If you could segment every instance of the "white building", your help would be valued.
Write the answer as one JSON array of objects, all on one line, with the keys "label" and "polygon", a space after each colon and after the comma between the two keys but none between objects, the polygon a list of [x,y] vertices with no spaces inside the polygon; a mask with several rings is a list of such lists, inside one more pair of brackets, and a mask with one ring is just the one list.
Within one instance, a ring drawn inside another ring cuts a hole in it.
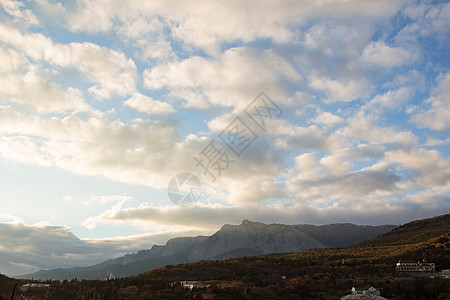
[{"label": "white building", "polygon": [[398,272],[410,273],[414,274],[433,273],[435,273],[435,264],[433,263],[427,263],[425,259],[423,262],[411,263],[403,263],[399,261],[396,266],[397,273]]},{"label": "white building", "polygon": [[210,284],[204,284],[199,282],[193,281],[180,281],[181,286],[184,288],[191,290],[194,288],[207,288],[211,286]]},{"label": "white building", "polygon": [[51,285],[49,284],[44,284],[32,283],[29,283],[22,285],[20,288],[21,291],[28,291],[36,289],[46,289],[50,288]]},{"label": "white building", "polygon": [[357,288],[353,287],[352,290],[352,294],[341,297],[342,300],[362,299],[367,300],[388,300],[380,295],[380,289],[369,286],[367,286],[362,288]]}]

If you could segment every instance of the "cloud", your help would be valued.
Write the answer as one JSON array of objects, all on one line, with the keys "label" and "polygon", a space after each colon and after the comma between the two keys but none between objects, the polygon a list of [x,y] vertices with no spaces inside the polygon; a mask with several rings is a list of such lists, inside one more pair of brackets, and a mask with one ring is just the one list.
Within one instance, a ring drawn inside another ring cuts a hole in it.
[{"label": "cloud", "polygon": [[62,118],[45,118],[18,113],[9,107],[1,107],[0,131],[7,134],[1,137],[0,155],[5,158],[47,166],[56,166],[76,174],[95,175],[102,175],[108,178],[129,183],[158,186],[167,182],[162,172],[167,172],[167,176],[187,166],[187,157],[193,153],[195,146],[191,142],[196,143],[195,139],[187,139],[183,142],[175,130],[174,124],[157,121],[146,121],[138,119],[126,124],[117,120],[109,120],[106,115],[93,117],[83,120],[77,116],[69,116]]},{"label": "cloud", "polygon": [[32,26],[38,25],[39,23],[38,19],[37,18],[33,13],[32,11],[28,9],[24,9],[25,5],[21,2],[12,0],[0,0],[0,4],[7,14],[14,18],[14,21],[21,25]]},{"label": "cloud", "polygon": [[73,202],[80,203],[84,205],[90,205],[94,203],[99,203],[105,205],[112,202],[124,203],[133,199],[132,198],[131,196],[115,195],[92,195],[92,194],[85,197],[80,198],[69,196],[65,196],[62,201],[69,202]]},{"label": "cloud", "polygon": [[230,192],[227,198],[227,202],[233,204],[238,205],[242,205],[254,203],[264,205],[266,201],[272,198],[283,198],[282,191],[283,184],[275,181],[271,180],[262,181],[264,180],[257,181],[251,180],[239,181],[235,181],[227,188]]},{"label": "cloud", "polygon": [[445,146],[450,147],[450,138],[443,139],[439,139],[433,138],[428,137],[427,141],[425,145],[430,147],[439,146]]},{"label": "cloud", "polygon": [[357,80],[350,80],[340,81],[331,79],[324,76],[316,76],[312,75],[311,78],[310,86],[314,89],[325,92],[326,97],[325,102],[327,103],[336,102],[340,101],[345,102],[353,101],[360,98],[365,98],[369,96],[370,89],[364,79]]},{"label": "cloud", "polygon": [[120,4],[119,2],[99,1],[93,1],[83,0],[77,2],[75,5],[76,9],[74,13],[67,14],[69,28],[73,31],[82,31],[90,33],[95,33],[101,31],[108,31],[113,24],[112,19],[114,16],[111,12],[112,6],[117,6],[117,10],[126,9],[123,11],[128,11],[126,3]]},{"label": "cloud", "polygon": [[80,43],[75,42],[68,44],[53,43],[51,39],[40,33],[23,33],[12,27],[0,24],[0,39],[33,60],[38,60],[47,62],[57,67],[70,68],[77,70],[82,76],[95,84],[88,89],[89,92],[94,94],[98,97],[107,99],[116,94],[122,96],[130,94],[135,90],[136,80],[137,80],[136,67],[133,60],[126,57],[123,53],[93,44],[88,42]]},{"label": "cloud", "polygon": [[[321,207],[308,202],[295,200],[289,203],[261,205],[247,204],[236,206],[225,206],[217,204],[204,205],[200,204],[189,206],[171,206],[153,207],[153,206],[123,209],[103,219],[102,222],[122,222],[127,221],[140,222],[162,226],[180,226],[193,229],[209,228],[214,231],[219,229],[224,224],[239,224],[245,219],[267,223],[279,223],[282,219],[284,224],[328,224],[336,222],[348,222],[348,214],[352,215],[356,224],[397,224],[414,219],[422,215],[426,216],[431,213],[442,213],[450,207],[445,197],[434,198],[433,205],[424,206],[417,210],[417,203],[410,198],[406,198],[401,201],[394,197],[378,201],[376,197],[370,196],[365,196],[359,202],[343,203],[332,201],[332,205]],[[358,179],[352,177],[353,182],[346,182],[355,184]],[[302,194],[301,189],[297,193]],[[427,197],[428,201],[432,199]]]},{"label": "cloud", "polygon": [[16,51],[12,49],[0,49],[0,59],[4,62],[0,67],[0,74],[9,74],[14,73],[23,69],[26,63],[26,61],[25,57],[21,55]]},{"label": "cloud", "polygon": [[[62,118],[45,118],[18,113],[10,107],[0,107],[0,134],[0,155],[7,159],[49,167],[56,166],[75,174],[92,175],[100,175],[116,181],[160,188],[165,188],[170,177],[186,170],[199,174],[204,170],[197,166],[194,159],[210,141],[192,134],[185,137],[180,136],[176,130],[176,124],[169,121],[136,119],[127,123],[108,119],[107,115],[91,116],[85,120],[75,115]],[[223,174],[223,178],[255,178],[265,178],[278,174],[281,169],[281,159],[278,153],[268,142],[261,138],[251,145],[235,165]],[[234,155],[223,143],[220,147],[229,151],[229,155]]]},{"label": "cloud", "polygon": [[386,159],[390,162],[399,164],[402,168],[406,169],[410,169],[418,171],[424,171],[429,172],[434,170],[438,166],[438,162],[440,158],[440,154],[437,150],[415,149],[408,151],[397,150],[386,152]]},{"label": "cloud", "polygon": [[174,52],[170,40],[170,31],[167,27],[171,25],[166,23],[169,21],[156,16],[144,16],[140,15],[133,18],[127,18],[123,21],[123,25],[117,28],[119,36],[124,43],[128,44],[137,49],[137,56],[144,60],[151,59],[166,59],[174,55]]},{"label": "cloud", "polygon": [[403,87],[401,88],[396,90],[392,90],[385,93],[381,95],[378,95],[373,98],[368,105],[370,106],[375,105],[379,105],[383,107],[392,108],[398,107],[405,103],[406,102],[411,99],[412,93],[411,88],[407,87]]},{"label": "cloud", "polygon": [[310,153],[305,153],[295,157],[295,168],[298,172],[298,176],[300,176],[306,178],[315,178],[319,176],[320,170],[317,165],[318,163],[317,157],[314,154]]},{"label": "cloud", "polygon": [[364,199],[374,195],[380,196],[384,194],[391,195],[397,190],[396,184],[401,180],[392,170],[361,170],[345,173],[340,172],[343,169],[348,169],[348,165],[343,167],[339,164],[325,164],[325,165],[328,174],[319,175],[314,177],[308,177],[299,175],[297,178],[292,178],[287,184],[286,189],[298,201],[310,203],[311,205],[320,207],[322,206],[329,207],[330,211],[336,206],[342,206],[347,207],[359,203],[365,203]]},{"label": "cloud", "polygon": [[378,159],[383,157],[385,148],[383,145],[360,144],[355,147],[351,148],[344,148],[339,150],[335,154],[343,158],[355,161],[366,160],[375,158]]},{"label": "cloud", "polygon": [[80,266],[88,266],[143,249],[150,249],[152,245],[165,243],[170,238],[181,236],[199,235],[199,231],[176,231],[125,237],[119,237],[108,239],[80,239],[66,226],[43,223],[31,225],[27,225],[22,222],[0,222],[0,238],[2,242],[0,246],[0,266],[2,273],[11,276],[38,271],[42,269],[65,268]]},{"label": "cloud", "polygon": [[85,111],[89,110],[89,106],[85,103],[83,94],[79,89],[73,88],[65,88],[40,75],[46,71],[36,67],[30,67],[25,74],[9,74],[4,76],[0,76],[0,92],[3,102],[19,105],[27,110],[41,114],[56,112],[79,111]]},{"label": "cloud", "polygon": [[152,98],[136,92],[131,98],[124,102],[124,105],[132,108],[138,111],[143,112],[149,114],[167,114],[172,113],[176,110],[168,103],[159,101]]},{"label": "cloud", "polygon": [[55,2],[51,0],[36,0],[37,6],[36,8],[41,12],[47,16],[45,17],[52,16],[53,21],[57,17],[61,18],[61,17],[66,11],[65,7],[60,3]]},{"label": "cloud", "polygon": [[89,230],[91,230],[95,229],[97,223],[103,219],[105,218],[109,218],[110,216],[115,214],[120,211],[122,206],[125,202],[129,200],[128,198],[124,198],[119,200],[118,203],[114,204],[111,209],[100,215],[86,219],[81,225]]},{"label": "cloud", "polygon": [[206,58],[198,56],[194,56],[187,59],[161,64],[144,71],[144,85],[151,90],[157,90],[163,88],[167,88],[171,90],[170,96],[183,99],[185,106],[202,109],[217,106],[233,106],[244,108],[259,92],[264,90],[269,95],[280,95],[280,101],[284,102],[288,93],[282,83],[282,79],[295,83],[302,80],[301,76],[292,65],[282,57],[271,51],[262,52],[244,48],[232,48],[225,51],[217,58]]},{"label": "cloud", "polygon": [[22,34],[17,28],[0,23],[0,40],[7,44],[8,44],[32,59],[35,60],[43,59],[46,50],[52,46],[52,42],[51,39],[40,33],[28,33]]},{"label": "cloud", "polygon": [[275,138],[274,144],[280,149],[313,150],[325,150],[327,151],[341,147],[345,144],[346,141],[340,137],[333,134],[329,131],[325,129],[322,129],[315,125],[304,127],[292,124],[284,120],[272,122],[268,131],[270,135]]},{"label": "cloud", "polygon": [[440,131],[447,130],[450,126],[450,120],[448,116],[450,115],[450,72],[445,75],[441,75],[438,79],[437,87],[434,88],[431,93],[431,97],[426,100],[421,106],[410,109],[411,119],[418,127],[425,128],[429,128]]},{"label": "cloud", "polygon": [[88,91],[94,94],[98,97],[108,99],[114,94],[122,96],[130,94],[135,90],[136,80],[136,67],[132,59],[128,59],[123,53],[102,47],[95,44],[84,42],[86,43],[71,43],[67,45],[58,44],[51,47],[45,52],[45,59],[51,63],[58,66],[74,68],[87,78],[96,84],[89,88]]},{"label": "cloud", "polygon": [[340,116],[333,114],[329,112],[320,112],[317,117],[312,121],[314,122],[323,125],[327,127],[331,127],[335,126],[344,122],[344,121]]},{"label": "cloud", "polygon": [[400,130],[394,127],[383,127],[379,126],[376,117],[363,111],[359,111],[347,120],[347,126],[337,129],[336,134],[344,136],[353,141],[360,143],[364,142],[375,145],[380,144],[395,148],[400,147],[408,148],[417,145],[418,141],[417,137],[409,130]]},{"label": "cloud", "polygon": [[[329,1],[314,3],[306,1],[289,2],[282,5],[265,0],[262,6],[255,7],[250,0],[237,3],[221,3],[215,2],[187,5],[183,1],[175,0],[162,3],[142,3],[131,5],[127,2],[103,2],[84,0],[80,0],[66,11],[67,17],[67,27],[73,31],[80,31],[92,33],[105,32],[112,30],[122,30],[120,23],[126,28],[131,24],[143,28],[137,24],[145,22],[142,16],[148,16],[150,20],[159,17],[165,18],[169,24],[173,24],[171,31],[172,36],[188,47],[202,49],[210,53],[218,53],[220,43],[238,41],[248,42],[260,39],[271,39],[278,43],[286,43],[292,41],[295,37],[295,31],[290,28],[294,25],[302,25],[313,19],[322,18],[345,21],[353,17],[367,21],[373,19],[386,18],[395,14],[402,2],[392,3],[388,1],[379,1],[375,3],[370,1]],[[148,26],[156,32],[160,31],[160,27]],[[155,36],[152,31],[148,38],[150,42]],[[136,34],[140,39],[144,38],[141,34]]]},{"label": "cloud", "polygon": [[369,64],[373,64],[382,68],[391,68],[395,67],[400,66],[406,63],[411,63],[414,59],[414,55],[407,50],[403,48],[399,47],[391,47],[387,45],[381,41],[376,42],[371,42],[364,50],[361,57],[362,61]]},{"label": "cloud", "polygon": [[419,37],[425,36],[429,36],[434,38],[444,45],[448,43],[448,39],[446,37],[448,34],[450,22],[448,16],[450,13],[450,4],[444,2],[440,3],[427,4],[429,3],[412,4],[407,7],[401,12],[407,17],[414,21],[406,25],[397,36],[396,39],[403,42],[416,43]]},{"label": "cloud", "polygon": [[343,175],[344,174],[351,169],[352,165],[353,164],[347,161],[344,161],[334,156],[326,156],[320,160],[321,165],[325,168],[328,174],[335,176]]}]

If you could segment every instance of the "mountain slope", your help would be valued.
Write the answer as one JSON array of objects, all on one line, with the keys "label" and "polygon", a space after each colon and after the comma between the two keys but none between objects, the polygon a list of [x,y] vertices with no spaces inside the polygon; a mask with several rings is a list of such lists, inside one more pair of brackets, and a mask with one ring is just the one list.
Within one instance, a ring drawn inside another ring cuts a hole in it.
[{"label": "mountain slope", "polygon": [[224,225],[222,228],[203,243],[196,246],[189,257],[189,261],[196,261],[211,258],[232,250],[242,248],[248,248],[253,249],[262,254],[275,253],[282,253],[298,251],[302,251],[313,248],[323,248],[327,246],[317,241],[307,234],[301,231],[295,226],[274,224],[268,225],[261,223],[244,220],[241,225]]},{"label": "mountain slope", "polygon": [[323,248],[341,246],[346,246],[372,238],[377,235],[385,233],[395,227],[391,225],[379,226],[361,226],[350,224],[334,224],[321,226],[307,225],[300,225],[266,224],[245,220],[239,225],[225,225],[217,232],[211,236],[185,237],[171,239],[164,245],[155,245],[149,250],[141,250],[134,254],[130,254],[89,267],[80,267],[67,269],[45,270],[17,277],[19,278],[52,279],[104,279],[110,277],[120,277],[134,275],[159,267],[170,264],[176,264],[186,262],[193,262],[206,259],[221,259],[239,256],[259,255],[273,253],[286,253],[302,251],[314,248]]},{"label": "mountain slope", "polygon": [[422,242],[426,242],[433,238],[450,235],[450,214],[441,216],[414,221],[403,225],[396,228],[367,242],[363,242],[362,245],[391,245],[410,244]]},{"label": "mountain slope", "polygon": [[319,226],[307,225],[298,225],[299,229],[318,241],[326,245],[331,248],[338,247],[344,247],[357,244],[365,240],[369,240],[394,229],[396,226],[389,225],[373,226],[360,226],[348,223],[342,223],[338,224],[332,224]]}]

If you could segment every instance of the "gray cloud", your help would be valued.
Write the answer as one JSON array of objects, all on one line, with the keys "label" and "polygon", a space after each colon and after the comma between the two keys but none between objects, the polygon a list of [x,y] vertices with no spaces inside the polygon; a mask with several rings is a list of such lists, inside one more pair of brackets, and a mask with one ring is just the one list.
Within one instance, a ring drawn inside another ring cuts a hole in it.
[{"label": "gray cloud", "polygon": [[121,238],[95,240],[81,239],[71,232],[71,229],[64,226],[48,225],[44,224],[32,225],[17,222],[15,223],[0,223],[0,268],[2,274],[17,275],[33,272],[41,269],[62,268],[91,265],[129,253],[135,252],[142,249],[149,249],[154,244],[164,243],[170,238],[186,235],[197,235],[201,231],[166,232]]}]

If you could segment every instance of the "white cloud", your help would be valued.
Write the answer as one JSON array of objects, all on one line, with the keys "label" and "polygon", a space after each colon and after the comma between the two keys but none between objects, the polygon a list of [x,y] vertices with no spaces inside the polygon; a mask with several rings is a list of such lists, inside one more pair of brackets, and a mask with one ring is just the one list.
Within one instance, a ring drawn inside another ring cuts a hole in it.
[{"label": "white cloud", "polygon": [[397,185],[404,191],[412,189],[416,189],[422,193],[428,193],[430,198],[432,197],[440,199],[445,198],[450,191],[450,159],[441,157],[441,153],[436,150],[428,150],[420,148],[407,151],[403,150],[395,150],[386,153],[385,157],[380,163],[386,162],[394,165],[396,169],[403,172],[407,172],[407,178]]},{"label": "white cloud", "polygon": [[316,172],[317,160],[316,156],[314,154],[310,153],[305,153],[295,157],[295,167],[297,171],[301,174],[309,173],[307,174],[310,175],[310,173],[314,174],[314,177],[318,176],[318,173]]},{"label": "white cloud", "polygon": [[120,37],[124,43],[129,44],[137,49],[137,55],[143,59],[165,59],[174,55],[169,38],[169,29],[165,27],[168,26],[162,19],[155,16],[146,17],[140,15],[134,18],[127,18],[123,21],[123,25],[117,28]]},{"label": "white cloud", "polygon": [[136,80],[137,80],[136,67],[132,59],[128,59],[123,53],[109,49],[101,47],[95,44],[86,43],[71,43],[67,45],[57,44],[47,50],[45,54],[45,59],[55,65],[74,68],[87,78],[97,84],[87,89],[100,98],[110,98],[114,94],[122,96],[130,94],[135,90]]},{"label": "white cloud", "polygon": [[[47,119],[20,114],[9,107],[0,107],[0,133],[4,134],[0,139],[0,155],[7,159],[44,166],[56,166],[75,174],[92,175],[100,175],[116,181],[160,188],[165,188],[170,177],[180,172],[188,170],[200,174],[204,170],[195,165],[194,159],[209,142],[206,138],[200,138],[192,134],[182,138],[177,134],[175,124],[168,122],[137,119],[126,123],[116,120],[110,120],[105,116],[96,117],[92,116],[85,121],[76,116],[68,116],[62,119],[54,118]],[[281,171],[281,157],[264,139],[258,139],[227,172],[223,176],[224,182],[232,178],[239,180],[250,177],[254,180],[275,176]],[[226,148],[225,144],[220,146]]]},{"label": "white cloud", "polygon": [[[424,127],[436,130],[447,130],[450,126],[450,73],[439,77],[437,87],[432,90],[431,97],[426,100],[422,105],[422,107],[418,107],[410,110],[412,121],[419,127]],[[431,107],[428,109],[425,107]]]},{"label": "white cloud", "polygon": [[343,102],[347,102],[356,100],[360,98],[366,98],[370,95],[371,89],[368,85],[365,79],[361,78],[358,80],[349,80],[341,81],[335,80],[322,76],[312,75],[311,78],[310,86],[314,89],[325,92],[326,96],[325,101],[326,103],[342,101]]},{"label": "white cloud", "polygon": [[331,127],[335,126],[344,122],[344,118],[343,120],[341,117],[330,112],[320,112],[314,120],[313,118],[313,122],[319,124],[323,125],[327,127]]},{"label": "white cloud", "polygon": [[320,160],[320,164],[326,169],[327,173],[333,176],[339,176],[344,174],[351,169],[352,165],[350,162],[341,160],[335,156],[330,155],[325,157]]},{"label": "white cloud", "polygon": [[442,168],[442,164],[448,165],[448,162],[444,162],[440,157],[440,152],[434,150],[416,149],[408,151],[397,150],[386,152],[386,160],[392,163],[400,164],[403,170],[413,170],[421,172],[431,172],[435,170],[440,167]]},{"label": "white cloud", "polygon": [[380,105],[383,107],[393,108],[398,107],[402,105],[411,99],[412,93],[412,92],[411,88],[407,87],[403,87],[401,88],[396,90],[392,90],[385,93],[384,94],[375,96],[370,102],[369,105]]},{"label": "white cloud", "polygon": [[271,51],[259,52],[243,48],[232,48],[224,52],[216,59],[195,56],[190,58],[158,65],[144,72],[144,85],[153,90],[165,87],[171,89],[171,96],[180,97],[185,101],[185,105],[189,107],[202,108],[208,107],[207,103],[216,106],[235,106],[243,108],[261,91],[265,91],[269,95],[280,95],[279,100],[286,101],[288,93],[282,83],[282,78],[294,83],[301,81],[302,77],[288,61]]},{"label": "white cloud", "polygon": [[89,106],[85,103],[83,94],[80,90],[73,88],[65,88],[53,82],[48,78],[43,77],[39,74],[45,74],[46,71],[34,66],[30,66],[25,74],[15,73],[6,74],[0,77],[0,92],[3,102],[14,104],[18,104],[24,109],[41,114],[56,112],[79,111],[84,111],[89,110]]},{"label": "white cloud", "polygon": [[0,0],[0,4],[7,13],[14,18],[14,21],[21,25],[31,26],[40,24],[38,20],[31,10],[27,9],[23,9],[25,5],[22,2],[13,0]]},{"label": "white cloud", "polygon": [[415,69],[410,71],[396,74],[393,80],[387,82],[383,84],[383,88],[396,89],[403,87],[414,87],[423,92],[426,88],[426,78],[424,74]]},{"label": "white cloud", "polygon": [[320,129],[317,125],[313,125],[306,127],[298,126],[291,124],[283,120],[272,122],[268,132],[274,137],[276,146],[281,149],[312,150],[330,150],[342,147],[347,142],[342,137],[332,134],[327,130]]},{"label": "white cloud", "polygon": [[102,196],[96,195],[90,195],[89,200],[99,202],[103,204],[105,204],[111,202],[118,202],[125,201],[123,202],[129,201],[132,199],[131,196],[115,195],[100,195]]},{"label": "white cloud", "polygon": [[439,139],[433,138],[428,137],[425,145],[430,147],[441,146],[446,146],[450,148],[450,138],[443,139]]},{"label": "white cloud", "polygon": [[82,0],[76,2],[76,12],[67,15],[69,27],[72,31],[82,31],[90,33],[94,33],[100,31],[108,31],[113,24],[112,19],[114,15],[110,13],[113,6],[117,6],[117,10],[125,9],[122,11],[127,11],[127,4],[123,2],[122,6],[118,1],[113,2],[109,1],[94,1]]},{"label": "white cloud", "polygon": [[403,65],[404,64],[413,62],[415,58],[414,55],[407,50],[403,48],[399,47],[391,47],[387,45],[381,41],[376,42],[371,42],[364,50],[361,57],[362,61],[369,64],[373,64],[380,67],[385,68],[391,68]]},{"label": "white cloud", "polygon": [[152,98],[139,93],[135,92],[131,98],[124,102],[124,105],[128,106],[138,111],[143,112],[149,114],[167,114],[172,113],[175,111],[172,106],[168,103],[159,101]]},{"label": "white cloud", "polygon": [[121,52],[102,47],[89,42],[64,44],[53,43],[51,39],[39,33],[23,33],[12,27],[0,24],[0,39],[28,57],[34,60],[46,61],[57,67],[72,68],[76,70],[85,78],[95,83],[89,90],[92,93],[101,98],[109,98],[115,94],[122,96],[130,94],[135,90],[137,78],[136,67],[133,60],[128,58]]},{"label": "white cloud", "polygon": [[372,159],[378,159],[383,157],[385,148],[383,145],[371,144],[360,144],[355,147],[351,148],[343,148],[336,152],[339,157],[347,159],[356,161]]},{"label": "white cloud", "polygon": [[8,49],[4,48],[6,49],[0,49],[0,59],[3,63],[0,66],[0,73],[1,75],[5,74],[6,75],[17,72],[18,71],[23,70],[24,67],[26,63],[26,61],[25,57],[21,55],[16,51],[12,49]]},{"label": "white cloud", "polygon": [[37,5],[38,3],[37,9],[42,12],[47,16],[51,16],[53,19],[55,18],[62,17],[60,16],[66,12],[65,7],[60,3],[55,2],[52,0],[36,0]]},{"label": "white cloud", "polygon": [[[278,43],[286,43],[292,41],[296,35],[295,31],[289,28],[293,25],[302,25],[315,18],[325,18],[344,21],[354,17],[365,21],[388,17],[394,15],[402,3],[400,2],[393,3],[389,1],[328,1],[313,3],[306,1],[298,1],[281,4],[265,1],[259,6],[254,6],[251,1],[230,2],[224,3],[212,2],[198,3],[194,5],[188,5],[182,1],[176,0],[172,1],[148,3],[130,3],[123,1],[100,1],[79,0],[74,8],[70,10],[67,19],[69,29],[73,31],[83,31],[91,33],[116,29],[116,18],[127,27],[141,19],[132,17],[138,15],[159,16],[167,19],[168,23],[173,24],[172,36],[181,41],[187,46],[202,49],[210,53],[217,53],[220,43],[240,40],[247,42],[259,39],[271,39]],[[154,39],[153,33],[148,40]],[[122,30],[119,25],[118,31]]]},{"label": "white cloud", "polygon": [[22,34],[17,28],[0,23],[0,40],[14,47],[18,51],[23,53],[32,59],[36,60],[43,59],[46,50],[50,48],[53,44],[51,39],[40,33],[26,33]]},{"label": "white cloud", "polygon": [[426,3],[412,4],[407,7],[401,12],[406,16],[415,21],[406,25],[397,36],[396,39],[402,42],[417,43],[419,37],[424,36],[429,36],[435,38],[444,44],[448,43],[447,38],[450,26],[449,16],[450,14],[450,3]]},{"label": "white cloud", "polygon": [[29,117],[16,112],[10,108],[6,107],[1,110],[3,116],[0,120],[0,131],[8,134],[1,137],[0,152],[3,157],[29,163],[33,162],[46,166],[56,166],[77,174],[94,175],[101,175],[111,179],[129,183],[156,186],[167,184],[167,180],[162,173],[170,175],[180,169],[189,168],[189,162],[194,161],[185,157],[192,157],[195,146],[189,143],[197,141],[191,139],[181,140],[172,124],[168,123],[137,120],[126,124],[116,120],[109,120],[105,116],[97,117],[91,117],[84,121],[76,116],[68,116],[62,119],[54,118],[46,119],[39,117]]},{"label": "white cloud", "polygon": [[[283,224],[327,224],[335,222],[348,222],[349,215],[353,216],[355,224],[396,224],[415,219],[422,215],[445,212],[449,205],[445,198],[435,198],[433,204],[418,211],[415,199],[403,198],[399,202],[397,196],[384,198],[380,201],[378,196],[361,194],[358,185],[366,181],[371,183],[372,191],[392,188],[391,178],[376,173],[370,174],[366,173],[348,177],[344,185],[337,185],[334,189],[345,188],[348,195],[352,194],[360,201],[338,201],[324,197],[316,197],[316,202],[307,202],[304,196],[310,187],[306,184],[316,184],[312,182],[306,182],[295,189],[295,194],[288,203],[263,205],[247,203],[236,206],[225,206],[217,204],[204,205],[200,204],[189,206],[168,206],[156,207],[152,206],[124,209],[113,214],[109,214],[100,222],[140,222],[162,226],[179,226],[194,229],[208,228],[212,231],[218,230],[224,224],[240,224],[243,219],[268,223],[279,223],[281,219]],[[322,185],[318,185],[319,190],[329,187]],[[431,200],[431,196],[427,194],[426,199]]]},{"label": "white cloud", "polygon": [[276,182],[272,180],[260,181],[251,180],[239,181],[235,181],[227,188],[230,192],[227,198],[227,202],[236,205],[241,205],[252,204],[252,203],[264,205],[265,200],[273,198],[280,198],[283,196],[281,190],[282,184]]},{"label": "white cloud", "polygon": [[352,141],[360,143],[363,142],[376,145],[380,144],[384,144],[390,147],[410,148],[418,144],[418,138],[409,130],[400,130],[394,127],[383,127],[379,126],[377,120],[374,116],[367,114],[363,111],[359,111],[352,117],[347,120],[348,124],[346,127],[340,128],[335,132],[338,134],[344,136]]},{"label": "white cloud", "polygon": [[93,230],[96,226],[102,219],[109,218],[121,210],[122,206],[129,199],[122,199],[117,203],[112,206],[112,208],[104,213],[94,217],[91,217],[85,220],[82,224],[82,226],[83,226],[89,230]]}]

